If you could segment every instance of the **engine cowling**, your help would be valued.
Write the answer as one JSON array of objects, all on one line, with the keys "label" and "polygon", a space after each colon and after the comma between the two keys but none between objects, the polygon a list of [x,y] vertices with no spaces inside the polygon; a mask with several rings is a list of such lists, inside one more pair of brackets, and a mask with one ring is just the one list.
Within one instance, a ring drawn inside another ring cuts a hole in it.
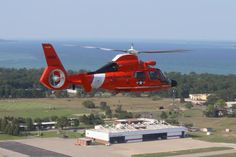
[{"label": "engine cowling", "polygon": [[151,66],[155,66],[156,65],[156,61],[146,61],[145,64]]}]

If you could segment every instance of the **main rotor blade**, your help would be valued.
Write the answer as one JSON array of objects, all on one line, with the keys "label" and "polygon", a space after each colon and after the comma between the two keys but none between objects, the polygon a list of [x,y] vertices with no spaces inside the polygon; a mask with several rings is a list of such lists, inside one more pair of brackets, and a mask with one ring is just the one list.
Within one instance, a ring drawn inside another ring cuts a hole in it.
[{"label": "main rotor blade", "polygon": [[123,52],[127,52],[127,50],[114,49],[106,48],[99,47],[89,46],[81,46],[79,47],[91,49],[96,49],[106,51],[110,51]]},{"label": "main rotor blade", "polygon": [[183,52],[190,51],[192,50],[182,49],[176,49],[172,50],[156,50],[142,51],[138,51],[138,53],[174,53]]}]

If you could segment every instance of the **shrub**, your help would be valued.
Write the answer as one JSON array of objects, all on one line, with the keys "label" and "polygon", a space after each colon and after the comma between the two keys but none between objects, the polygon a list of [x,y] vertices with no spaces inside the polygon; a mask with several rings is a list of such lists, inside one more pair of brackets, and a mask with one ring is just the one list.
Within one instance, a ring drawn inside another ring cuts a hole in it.
[{"label": "shrub", "polygon": [[188,102],[189,103],[185,104],[185,107],[189,109],[191,109],[193,107],[192,103]]},{"label": "shrub", "polygon": [[160,116],[162,120],[163,119],[167,119],[168,118],[168,114],[167,116],[166,112],[162,111]]},{"label": "shrub", "polygon": [[95,108],[95,106],[94,102],[90,100],[87,100],[82,103],[84,107],[89,108]]},{"label": "shrub", "polygon": [[102,101],[101,103],[100,101],[100,109],[104,111],[105,109],[106,111],[107,106],[107,102]]}]

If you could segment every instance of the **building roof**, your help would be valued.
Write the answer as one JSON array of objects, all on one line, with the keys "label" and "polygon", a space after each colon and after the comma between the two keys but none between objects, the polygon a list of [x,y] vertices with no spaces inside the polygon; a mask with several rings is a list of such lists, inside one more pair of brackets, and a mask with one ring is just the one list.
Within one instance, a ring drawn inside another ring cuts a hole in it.
[{"label": "building roof", "polygon": [[[40,125],[56,125],[58,123],[55,121],[52,121],[48,122],[41,122]],[[34,122],[33,125],[38,125],[40,123]]]},{"label": "building roof", "polygon": [[[133,120],[138,121],[138,123],[121,123],[114,125],[104,125],[106,126],[98,125],[94,127],[96,128],[90,130],[101,132],[111,133],[126,132],[134,131],[149,130],[165,129],[176,128],[186,129],[185,127],[179,126],[174,126],[169,124],[164,121],[159,121],[161,120],[143,118],[139,118],[137,119],[132,119]],[[131,119],[121,119],[123,120],[116,120],[120,122],[130,121]]]},{"label": "building roof", "polygon": [[232,106],[236,105],[236,101],[232,101],[230,102],[226,102],[226,105],[229,107],[234,107]]}]

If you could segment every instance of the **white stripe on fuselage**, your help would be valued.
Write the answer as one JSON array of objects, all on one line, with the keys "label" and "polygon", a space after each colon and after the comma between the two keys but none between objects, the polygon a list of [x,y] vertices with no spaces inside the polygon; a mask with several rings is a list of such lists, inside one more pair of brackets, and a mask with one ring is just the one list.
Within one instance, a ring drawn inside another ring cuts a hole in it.
[{"label": "white stripe on fuselage", "polygon": [[130,54],[119,54],[115,56],[112,60],[114,62],[116,62],[120,57],[125,56]]},{"label": "white stripe on fuselage", "polygon": [[105,73],[100,73],[102,74],[94,74],[94,77],[91,85],[93,89],[94,87],[96,89],[101,87],[105,80]]}]

